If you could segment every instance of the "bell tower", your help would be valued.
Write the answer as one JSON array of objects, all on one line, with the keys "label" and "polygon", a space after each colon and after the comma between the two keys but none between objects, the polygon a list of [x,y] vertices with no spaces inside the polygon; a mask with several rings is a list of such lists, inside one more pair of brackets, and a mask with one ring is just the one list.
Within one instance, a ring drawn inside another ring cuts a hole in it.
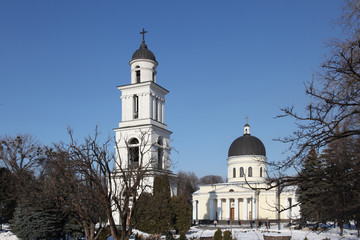
[{"label": "bell tower", "polygon": [[170,91],[157,84],[156,71],[158,64],[154,54],[149,50],[145,42],[145,32],[143,28],[142,35],[142,42],[139,48],[134,53],[130,61],[130,80],[128,84],[116,87],[121,91],[122,111],[122,117],[120,122],[118,128],[114,129],[116,137],[117,147],[117,162],[123,169],[140,167],[147,168],[151,176],[147,179],[148,185],[152,186],[154,176],[158,174],[168,174],[173,175],[170,170],[170,136],[172,132],[168,130],[165,121],[165,97]]}]

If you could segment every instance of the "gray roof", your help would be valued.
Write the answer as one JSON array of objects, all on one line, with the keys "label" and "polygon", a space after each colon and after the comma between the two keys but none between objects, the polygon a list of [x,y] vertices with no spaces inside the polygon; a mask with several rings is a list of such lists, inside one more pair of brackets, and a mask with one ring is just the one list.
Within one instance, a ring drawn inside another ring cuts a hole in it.
[{"label": "gray roof", "polygon": [[139,49],[135,51],[133,55],[131,60],[142,59],[147,59],[152,60],[156,62],[156,59],[153,53],[149,50],[148,49],[146,43],[145,45],[145,41],[142,41],[142,44],[141,44]]},{"label": "gray roof", "polygon": [[228,157],[234,156],[247,155],[259,155],[266,156],[266,152],[265,147],[261,140],[260,140],[256,137],[249,134],[245,134],[235,140],[234,140],[229,149],[228,153]]}]

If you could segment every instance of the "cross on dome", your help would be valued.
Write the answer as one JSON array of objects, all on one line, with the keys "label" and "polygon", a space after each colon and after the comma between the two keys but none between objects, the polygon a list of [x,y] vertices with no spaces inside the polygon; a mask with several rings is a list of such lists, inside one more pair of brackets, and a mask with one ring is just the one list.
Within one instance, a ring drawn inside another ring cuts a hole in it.
[{"label": "cross on dome", "polygon": [[250,125],[248,123],[248,117],[245,117],[246,121],[246,124],[244,126],[244,135],[250,135]]},{"label": "cross on dome", "polygon": [[145,33],[146,33],[148,32],[144,30],[144,29],[143,27],[142,32],[139,33],[143,35],[142,38],[143,36],[143,43],[145,40]]}]

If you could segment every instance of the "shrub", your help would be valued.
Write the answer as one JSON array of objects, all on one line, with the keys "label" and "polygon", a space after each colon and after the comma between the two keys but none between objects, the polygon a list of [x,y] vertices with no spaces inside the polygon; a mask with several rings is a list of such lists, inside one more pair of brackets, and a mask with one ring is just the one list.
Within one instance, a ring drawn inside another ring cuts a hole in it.
[{"label": "shrub", "polygon": [[179,239],[180,240],[187,240],[186,236],[184,232],[181,232]]},{"label": "shrub", "polygon": [[231,231],[227,230],[228,231],[225,231],[223,236],[223,240],[232,240],[232,235]]},{"label": "shrub", "polygon": [[222,240],[222,232],[220,228],[218,228],[214,235],[214,240]]}]

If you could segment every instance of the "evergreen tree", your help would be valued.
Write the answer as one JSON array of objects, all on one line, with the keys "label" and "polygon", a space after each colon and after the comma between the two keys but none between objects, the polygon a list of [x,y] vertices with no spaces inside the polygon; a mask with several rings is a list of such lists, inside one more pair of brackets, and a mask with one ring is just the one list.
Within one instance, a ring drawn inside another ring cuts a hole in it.
[{"label": "evergreen tree", "polygon": [[303,220],[316,221],[320,221],[324,219],[325,215],[321,202],[323,202],[325,185],[326,185],[323,166],[321,161],[317,154],[315,149],[311,149],[307,157],[304,162],[303,166],[298,178],[299,184],[299,199],[301,210],[301,215]]},{"label": "evergreen tree", "polygon": [[171,202],[171,207],[173,220],[173,224],[176,231],[176,233],[185,233],[190,229],[191,223],[191,216],[192,210],[191,212],[191,207],[184,196],[185,195],[179,195],[181,196],[176,196],[172,197]]},{"label": "evergreen tree", "polygon": [[137,201],[137,203],[132,220],[133,222],[133,226],[137,229],[141,231],[149,233],[153,233],[153,229],[155,229],[156,223],[155,218],[154,220],[153,215],[154,209],[152,208],[153,200],[153,195],[149,193],[143,192],[145,193],[142,193]]},{"label": "evergreen tree", "polygon": [[13,220],[11,222],[12,230],[19,238],[27,240],[39,239],[45,239],[58,238],[62,237],[62,228],[63,224],[56,211],[49,209],[36,209],[32,207],[19,204],[15,211]]},{"label": "evergreen tree", "polygon": [[223,235],[223,240],[232,240],[232,232],[228,230],[226,230]]},{"label": "evergreen tree", "polygon": [[171,197],[170,192],[170,187],[169,180],[167,176],[163,175],[164,176],[155,176],[154,182],[153,195],[149,193],[143,193],[139,198],[135,209],[133,218],[132,220],[136,228],[142,231],[153,234],[162,234],[167,232],[172,229],[172,214],[170,206]]},{"label": "evergreen tree", "polygon": [[160,176],[156,176],[154,180],[153,198],[153,202],[152,207],[154,209],[153,216],[154,220],[156,223],[154,230],[154,233],[160,234],[172,229],[171,219],[171,215],[170,202],[171,198],[170,187],[168,176],[164,175]]},{"label": "evergreen tree", "polygon": [[320,203],[326,206],[326,215],[328,220],[337,222],[340,227],[342,236],[344,223],[355,219],[355,215],[358,210],[360,205],[359,194],[360,193],[358,175],[359,156],[358,149],[353,147],[357,145],[354,138],[348,137],[336,141],[328,145],[328,148],[324,151],[323,158],[326,162],[325,173],[326,177],[325,181],[327,182],[323,201]]},{"label": "evergreen tree", "polygon": [[218,228],[214,234],[214,235],[213,239],[216,240],[222,240],[222,232],[220,228]]},{"label": "evergreen tree", "polygon": [[11,219],[12,219],[14,211],[15,211],[16,204],[16,200],[11,195],[12,190],[11,189],[11,184],[13,177],[12,173],[7,169],[5,168],[0,168],[0,207],[2,207],[1,212],[2,210],[2,219],[0,219],[0,221],[7,222]]}]

